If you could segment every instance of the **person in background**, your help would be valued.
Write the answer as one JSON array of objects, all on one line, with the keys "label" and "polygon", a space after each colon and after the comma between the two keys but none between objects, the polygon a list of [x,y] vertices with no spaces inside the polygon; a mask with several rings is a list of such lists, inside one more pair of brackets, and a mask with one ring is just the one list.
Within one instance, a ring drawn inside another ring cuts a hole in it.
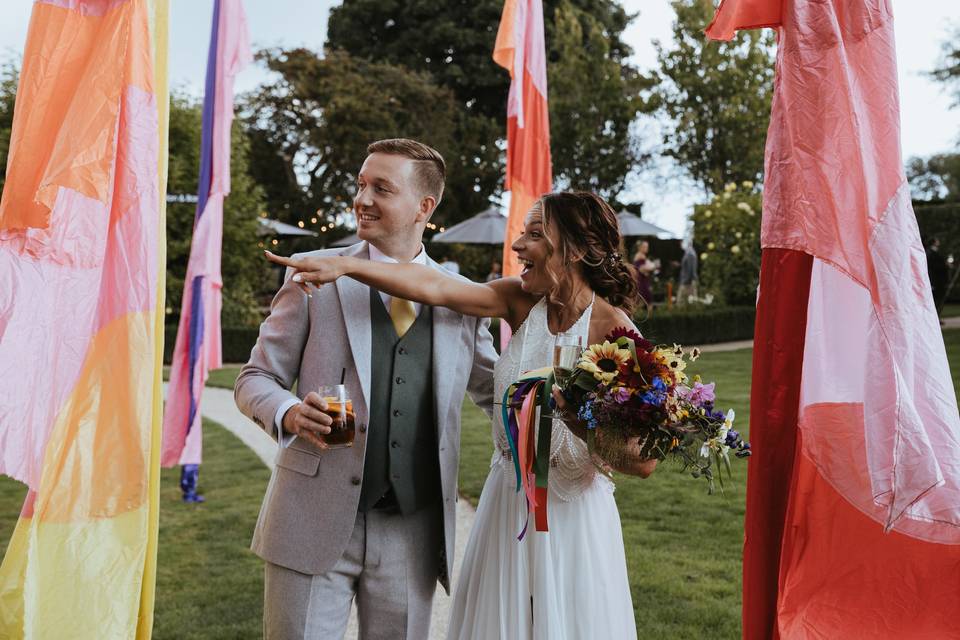
[{"label": "person in background", "polygon": [[460,267],[458,263],[451,258],[447,256],[439,265],[440,267],[452,273],[456,274],[460,274]]},{"label": "person in background", "polygon": [[684,244],[684,252],[680,266],[680,273],[678,282],[677,299],[677,305],[687,304],[691,297],[696,298],[698,295],[698,257],[693,247],[692,239],[687,239]]},{"label": "person in background", "polygon": [[940,240],[935,237],[929,243],[926,253],[928,272],[934,302],[938,317],[942,312],[945,300],[949,277],[949,271],[946,258],[939,252]]},{"label": "person in background", "polygon": [[490,282],[494,280],[500,279],[502,276],[502,268],[500,260],[493,260],[491,264],[491,269],[489,274],[485,277],[485,282]]},{"label": "person in background", "polygon": [[648,257],[649,247],[649,242],[645,240],[639,240],[635,246],[635,253],[632,261],[636,274],[638,292],[645,304],[650,305],[652,302],[651,275],[658,269],[658,263]]}]

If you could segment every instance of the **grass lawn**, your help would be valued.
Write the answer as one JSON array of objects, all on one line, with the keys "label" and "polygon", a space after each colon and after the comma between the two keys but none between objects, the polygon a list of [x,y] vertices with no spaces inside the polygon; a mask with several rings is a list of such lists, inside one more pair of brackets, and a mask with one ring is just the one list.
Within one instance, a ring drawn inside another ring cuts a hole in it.
[{"label": "grass lawn", "polygon": [[[180,500],[179,469],[163,469],[161,478],[159,548],[154,638],[176,640],[187,638],[256,638],[261,636],[263,564],[248,548],[269,474],[259,458],[238,439],[215,423],[204,420],[204,463],[201,468],[200,484],[207,503],[185,505]],[[23,485],[3,476],[0,480],[0,548],[5,549],[14,526],[25,491]]]},{"label": "grass lawn", "polygon": [[[621,518],[639,637],[673,640],[704,637],[728,639],[740,638],[741,572],[746,463],[734,461],[734,479],[724,495],[707,495],[705,482],[695,480],[664,464],[647,480],[618,476],[616,496]],[[160,537],[155,638],[259,638],[262,606],[262,564],[247,549],[269,473],[252,452],[225,430],[209,422],[204,431],[205,462],[201,471],[201,489],[209,501],[201,505],[184,505],[179,501],[178,470],[164,470],[162,478]],[[747,431],[752,350],[704,354],[693,371],[716,383],[721,406],[735,408],[740,431]],[[491,450],[490,425],[480,410],[466,400],[462,427],[460,489],[475,504],[488,471]],[[6,548],[25,490],[13,480],[0,477],[0,548]],[[960,382],[960,330],[944,332],[955,386]],[[231,387],[239,368],[231,367],[211,373],[210,385]]]}]

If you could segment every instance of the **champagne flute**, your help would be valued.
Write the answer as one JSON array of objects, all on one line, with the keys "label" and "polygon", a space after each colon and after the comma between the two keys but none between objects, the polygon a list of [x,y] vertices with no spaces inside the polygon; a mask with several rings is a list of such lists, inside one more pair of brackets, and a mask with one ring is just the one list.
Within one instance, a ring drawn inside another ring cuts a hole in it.
[{"label": "champagne flute", "polygon": [[564,332],[557,335],[555,339],[553,358],[553,372],[558,385],[565,390],[582,354],[583,348],[582,335]]},{"label": "champagne flute", "polygon": [[[555,381],[562,391],[565,391],[580,359],[583,349],[583,340],[579,334],[562,332],[556,335],[554,343],[553,361],[552,365]],[[547,417],[562,420],[568,417],[555,408]]]}]

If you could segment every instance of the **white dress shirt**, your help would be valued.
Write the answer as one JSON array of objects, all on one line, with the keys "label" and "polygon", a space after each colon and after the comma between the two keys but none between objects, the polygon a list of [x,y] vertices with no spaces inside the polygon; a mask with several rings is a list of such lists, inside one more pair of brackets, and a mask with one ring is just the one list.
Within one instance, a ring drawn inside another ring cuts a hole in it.
[{"label": "white dress shirt", "polygon": [[[282,427],[283,417],[290,408],[300,403],[299,399],[292,398],[280,405],[275,416],[275,422],[281,446],[286,447],[298,436],[294,434],[285,433]],[[400,263],[397,259],[385,254],[374,246],[369,243],[369,255],[371,261],[386,263]],[[420,250],[411,263],[426,265],[427,256],[422,244]],[[392,296],[381,291],[380,296],[386,309],[389,313]],[[413,302],[415,313],[418,316],[423,306],[419,303]]]}]

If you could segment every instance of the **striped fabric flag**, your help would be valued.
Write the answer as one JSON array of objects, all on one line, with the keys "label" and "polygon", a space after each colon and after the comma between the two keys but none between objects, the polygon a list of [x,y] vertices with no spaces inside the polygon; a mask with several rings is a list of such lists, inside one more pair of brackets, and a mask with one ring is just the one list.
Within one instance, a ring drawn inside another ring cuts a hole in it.
[{"label": "striped fabric flag", "polygon": [[168,467],[178,465],[197,465],[201,462],[202,444],[200,405],[202,391],[210,370],[222,367],[220,315],[221,311],[221,264],[224,198],[230,191],[230,135],[233,116],[233,88],[235,75],[252,60],[246,20],[241,0],[215,0],[211,37],[208,55],[203,116],[198,199],[189,262],[185,279],[181,314],[173,357],[164,419],[162,465]]},{"label": "striped fabric flag", "polygon": [[767,141],[762,232],[763,249],[754,354],[750,436],[754,452],[749,471],[744,558],[743,636],[748,639],[791,638],[944,638],[956,635],[960,598],[960,416],[927,274],[926,261],[902,166],[893,18],[889,0],[725,0],[707,34],[716,39],[731,39],[736,29],[762,25],[776,25],[779,37],[776,86]]},{"label": "striped fabric flag", "polygon": [[28,495],[0,568],[0,638],[150,638],[152,626],[158,514],[164,260],[164,215],[166,112],[167,0],[37,0],[34,5],[17,95],[5,188],[0,206],[0,471],[29,485]]},{"label": "striped fabric flag", "polygon": [[[552,175],[543,12],[541,0],[505,0],[493,56],[496,63],[509,71],[511,78],[507,109],[508,125],[507,162],[505,188],[511,192],[510,207],[506,227],[501,275],[505,277],[520,275],[518,258],[509,246],[522,233],[524,217],[536,200],[552,190]],[[501,328],[509,334],[507,323],[501,323]]]}]

